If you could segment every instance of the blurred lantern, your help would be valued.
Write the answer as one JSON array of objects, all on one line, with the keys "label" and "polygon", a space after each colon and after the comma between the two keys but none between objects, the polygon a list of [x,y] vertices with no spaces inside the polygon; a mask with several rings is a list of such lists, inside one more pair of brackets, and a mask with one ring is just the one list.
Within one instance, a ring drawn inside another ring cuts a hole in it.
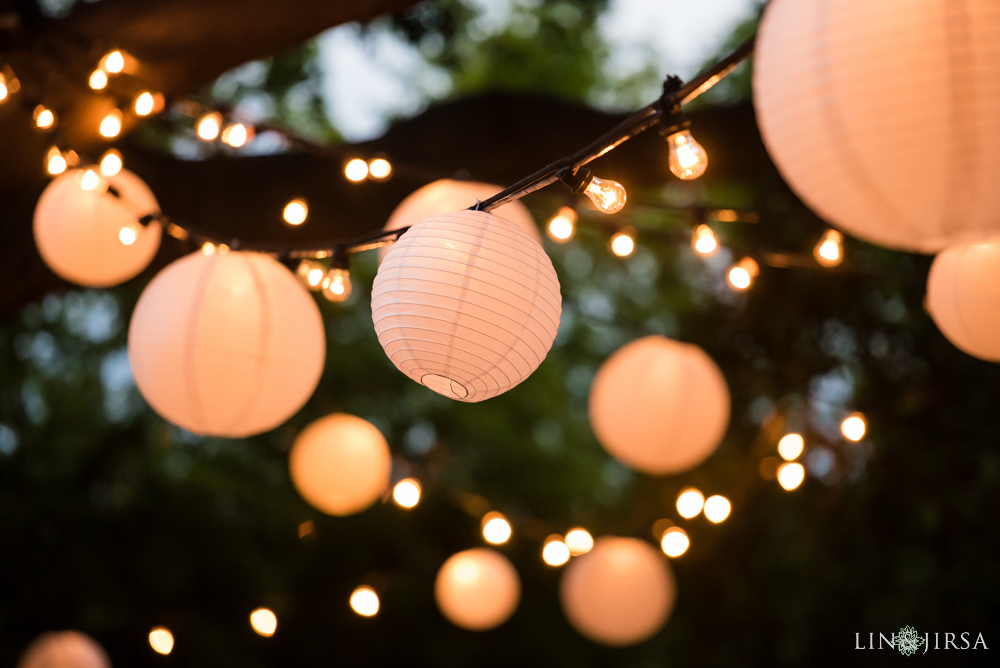
[{"label": "blurred lantern", "polygon": [[943,2],[936,0],[775,0],[767,6],[756,41],[753,92],[762,137],[779,170],[799,196],[821,216],[851,234],[880,245],[901,250],[934,252],[956,243],[978,241],[1000,232],[1000,123],[1000,63],[995,46],[1000,43],[1000,25],[994,1]]},{"label": "blurred lantern", "polygon": [[383,435],[375,426],[362,418],[342,413],[335,413],[312,422],[299,435],[293,444],[289,459],[291,478],[299,494],[312,506],[329,515],[350,515],[366,509],[380,498],[389,485],[391,470],[391,453]]},{"label": "blurred lantern", "polygon": [[317,305],[291,272],[270,257],[256,253],[234,251],[190,254],[172,263],[153,278],[140,297],[132,316],[128,339],[128,352],[137,387],[156,412],[171,422],[198,434],[238,438],[269,431],[294,415],[310,397],[319,381],[325,358],[325,333]]},{"label": "blurred lantern", "polygon": [[[71,282],[90,287],[106,287],[119,284],[135,276],[148,266],[159,248],[161,233],[160,223],[154,221],[145,226],[139,224],[139,217],[159,212],[159,206],[153,194],[142,180],[130,171],[124,170],[104,180],[91,170],[70,170],[55,178],[44,190],[35,209],[33,227],[35,242],[44,261],[56,274]],[[136,237],[130,245],[124,245],[120,240],[121,231],[127,227]],[[109,184],[121,195],[117,197],[108,191]]]},{"label": "blurred lantern", "polygon": [[505,622],[516,610],[520,597],[520,581],[516,570],[509,560],[499,552],[485,548],[475,548],[454,554],[444,563],[438,573],[435,584],[435,597],[439,610],[452,623],[467,630],[482,631],[494,628]]},{"label": "blurred lantern", "polygon": [[931,266],[927,284],[927,309],[941,332],[958,348],[968,354],[987,361],[1000,362],[1000,237],[986,242],[949,248],[939,254]]},{"label": "blurred lantern", "polygon": [[570,623],[582,634],[597,643],[612,646],[623,646],[638,643],[654,635],[670,617],[676,597],[676,587],[672,573],[661,555],[646,542],[632,538],[601,537],[590,552],[574,560],[567,568],[560,586],[562,607]]},{"label": "blurred lantern", "polygon": [[17,668],[112,668],[107,654],[99,644],[88,635],[75,631],[46,632],[35,639],[26,649],[17,664]]},{"label": "blurred lantern", "polygon": [[679,473],[698,465],[714,452],[724,436],[729,419],[730,399],[725,380],[712,359],[699,347],[674,341],[661,336],[650,336],[632,342],[619,349],[599,368],[590,390],[589,411],[591,425],[599,441],[612,456],[634,469],[654,475]]},{"label": "blurred lantern", "polygon": [[503,393],[525,380],[543,361],[557,333],[561,310],[560,286],[552,264],[540,245],[514,224],[498,216],[480,211],[462,211],[436,216],[411,228],[391,249],[379,269],[372,289],[372,315],[377,335],[391,361],[407,376],[444,396],[466,402],[478,402]]}]

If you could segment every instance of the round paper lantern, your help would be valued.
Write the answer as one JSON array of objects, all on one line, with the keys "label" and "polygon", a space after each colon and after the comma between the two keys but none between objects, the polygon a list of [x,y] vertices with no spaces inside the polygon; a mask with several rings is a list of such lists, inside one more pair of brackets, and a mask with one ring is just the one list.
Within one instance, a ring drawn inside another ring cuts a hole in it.
[{"label": "round paper lantern", "polygon": [[106,652],[94,639],[87,635],[76,631],[63,631],[42,634],[31,643],[22,655],[17,668],[110,668],[111,664]]},{"label": "round paper lantern", "polygon": [[438,573],[435,584],[435,596],[438,607],[444,616],[455,625],[468,630],[481,631],[492,629],[504,623],[516,610],[520,597],[520,582],[516,569],[505,556],[491,549],[476,548],[460,552],[450,557],[442,566]]},{"label": "round paper lantern", "polygon": [[1000,230],[1000,79],[1000,11],[995,0],[771,0],[764,14],[756,42],[753,88],[757,119],[766,147],[787,182],[818,215],[859,238],[894,249],[932,253],[957,243],[984,240]]},{"label": "round paper lantern", "polygon": [[604,362],[594,378],[589,397],[589,418],[597,439],[610,454],[632,468],[654,475],[678,473],[698,465],[714,452],[725,434],[730,414],[730,397],[724,377],[711,358],[700,347],[671,340],[661,336],[648,336],[625,345]]},{"label": "round paper lantern", "polygon": [[638,643],[654,635],[668,620],[676,600],[676,584],[668,565],[656,549],[642,540],[631,538],[603,537],[598,539],[590,552],[573,560],[567,568],[560,585],[560,597],[564,612],[574,628],[592,641],[609,646],[623,646]]},{"label": "round paper lantern", "polygon": [[198,434],[239,438],[273,429],[298,411],[311,396],[322,373],[325,356],[325,332],[316,302],[287,268],[266,255],[236,251],[220,254],[193,253],[170,264],[156,275],[141,295],[132,316],[128,338],[128,352],[137,388],[157,413],[173,423]]},{"label": "round paper lantern", "polygon": [[497,215],[473,210],[439,215],[414,226],[390,249],[375,278],[372,295],[373,320],[379,340],[392,362],[407,376],[446,397],[467,402],[478,402],[503,393],[527,378],[542,363],[557,333],[561,311],[560,287],[552,264],[542,247],[515,225]]},{"label": "round paper lantern", "polygon": [[292,447],[289,464],[292,481],[300,495],[311,505],[324,513],[341,516],[360,512],[378,500],[389,485],[391,472],[391,454],[388,444],[379,429],[363,418],[341,413],[337,413],[315,420],[299,434]]},{"label": "round paper lantern", "polygon": [[928,277],[927,292],[927,308],[942,333],[959,349],[977,358],[1000,363],[1000,237],[990,241],[953,247],[945,250],[935,258]]},{"label": "round paper lantern", "polygon": [[[142,215],[160,212],[158,203],[146,184],[133,173],[123,170],[113,177],[100,177],[94,181],[97,187],[86,190],[82,187],[85,170],[71,170],[57,177],[44,189],[35,209],[33,227],[35,241],[43,261],[57,274],[68,281],[91,287],[105,287],[119,284],[135,276],[148,266],[158,250],[161,234],[160,224],[154,221],[144,226],[137,221]],[[122,197],[116,197],[107,191],[107,184],[117,190]]]}]

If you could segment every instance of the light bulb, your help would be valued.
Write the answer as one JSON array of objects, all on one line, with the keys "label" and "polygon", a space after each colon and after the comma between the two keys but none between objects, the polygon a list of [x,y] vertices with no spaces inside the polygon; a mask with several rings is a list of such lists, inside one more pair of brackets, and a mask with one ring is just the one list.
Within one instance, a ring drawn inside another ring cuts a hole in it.
[{"label": "light bulb", "polygon": [[370,586],[362,585],[354,590],[350,598],[350,607],[359,615],[369,617],[374,616],[378,612],[380,605],[379,597],[375,591]]},{"label": "light bulb", "polygon": [[114,109],[105,116],[100,125],[100,134],[106,138],[116,138],[120,133],[122,128],[123,116],[121,110]]},{"label": "light bulb", "polygon": [[831,229],[826,232],[814,248],[814,256],[819,264],[826,267],[833,267],[839,265],[843,260],[842,237],[841,233]]},{"label": "light bulb", "polygon": [[234,148],[239,148],[245,145],[252,138],[254,133],[252,128],[241,123],[231,123],[224,128],[221,135],[221,141],[226,144]]},{"label": "light bulb", "polygon": [[789,462],[781,465],[777,471],[777,478],[780,485],[784,490],[791,491],[796,489],[804,482],[805,470],[801,463],[793,462]]},{"label": "light bulb", "polygon": [[125,60],[124,55],[120,50],[115,50],[105,55],[101,62],[101,66],[107,73],[116,74],[122,72],[125,66]]},{"label": "light bulb", "polygon": [[843,436],[848,440],[855,442],[860,441],[864,436],[866,432],[866,422],[863,414],[857,412],[851,414],[842,421],[840,429]]},{"label": "light bulb", "polygon": [[352,290],[352,286],[349,271],[343,268],[333,267],[323,280],[322,288],[324,297],[328,300],[334,302],[341,302],[345,301],[350,297]]},{"label": "light bulb", "polygon": [[345,164],[344,171],[345,176],[349,181],[356,182],[363,181],[369,174],[369,166],[365,161],[359,158],[356,158],[349,161]]},{"label": "light bulb", "polygon": [[392,170],[392,166],[390,162],[383,158],[375,158],[368,163],[368,172],[373,179],[378,180],[386,180],[391,176]]},{"label": "light bulb", "polygon": [[692,234],[692,248],[698,253],[702,255],[712,255],[718,248],[719,244],[712,228],[704,224],[699,224],[694,230]]},{"label": "light bulb", "polygon": [[275,613],[271,610],[267,608],[258,608],[253,611],[250,616],[250,622],[254,631],[260,635],[266,637],[272,637],[276,631],[277,625],[277,619]]},{"label": "light bulb", "polygon": [[7,84],[6,77],[0,72],[0,102],[5,101],[8,96],[9,92]]},{"label": "light bulb", "polygon": [[670,527],[663,535],[660,542],[662,551],[669,557],[674,558],[681,556],[687,551],[690,545],[690,540],[686,532],[681,527]]},{"label": "light bulb", "polygon": [[804,439],[800,434],[794,433],[789,433],[780,439],[777,448],[780,455],[785,461],[791,461],[798,458],[802,453],[804,449]]},{"label": "light bulb", "polygon": [[393,499],[396,504],[403,508],[409,509],[414,507],[419,503],[421,496],[421,487],[418,481],[412,478],[406,478],[398,482],[393,489]]},{"label": "light bulb", "polygon": [[553,535],[547,539],[543,548],[542,555],[543,560],[547,565],[555,567],[561,566],[568,562],[571,556],[571,553],[568,547],[563,541],[561,536]]},{"label": "light bulb", "polygon": [[736,290],[741,291],[748,289],[759,272],[759,267],[755,260],[749,257],[745,257],[736,265],[729,270],[727,277],[730,285]]},{"label": "light bulb", "polygon": [[511,526],[508,521],[501,513],[493,511],[484,516],[481,523],[482,534],[485,540],[494,545],[506,543],[510,539],[512,532]]},{"label": "light bulb", "polygon": [[105,89],[108,84],[108,76],[103,70],[97,69],[91,73],[88,81],[90,88],[96,91]]},{"label": "light bulb", "polygon": [[100,163],[100,171],[103,176],[110,177],[119,173],[123,167],[123,161],[121,153],[116,149],[109,149],[102,157]]},{"label": "light bulb", "polygon": [[705,516],[710,522],[718,524],[724,521],[729,517],[731,510],[731,505],[729,501],[726,497],[719,495],[714,495],[705,500],[704,505],[704,512]]},{"label": "light bulb", "polygon": [[83,191],[97,191],[103,185],[105,185],[103,181],[97,173],[91,169],[87,169],[80,178],[80,186]]},{"label": "light bulb", "polygon": [[703,148],[692,136],[688,129],[668,136],[669,154],[668,163],[671,171],[674,175],[683,180],[693,180],[703,175],[708,165],[708,156]]},{"label": "light bulb", "polygon": [[174,638],[171,632],[166,627],[155,627],[150,632],[148,637],[150,645],[155,652],[164,655],[170,654],[174,645]]},{"label": "light bulb", "polygon": [[632,254],[635,248],[635,241],[629,231],[622,231],[615,234],[611,240],[611,249],[614,254],[619,257],[626,257]]},{"label": "light bulb", "polygon": [[702,511],[705,500],[703,495],[697,488],[689,487],[684,489],[680,492],[676,501],[676,507],[678,512],[683,518],[690,519],[698,515]]},{"label": "light bulb", "polygon": [[591,534],[585,528],[574,528],[567,532],[564,541],[573,556],[578,556],[588,552],[594,547],[594,540]]},{"label": "light bulb", "polygon": [[33,118],[38,128],[45,130],[52,128],[56,122],[56,114],[42,105],[35,106],[33,113]]},{"label": "light bulb", "polygon": [[593,177],[585,188],[584,192],[594,204],[599,211],[608,214],[613,214],[618,212],[625,206],[627,195],[625,188],[619,183],[615,181]]},{"label": "light bulb", "polygon": [[299,264],[296,271],[297,275],[306,287],[312,290],[319,290],[326,273],[326,271],[322,264],[314,260],[304,259]]},{"label": "light bulb", "polygon": [[287,203],[283,210],[283,217],[286,223],[290,225],[297,226],[305,222],[308,216],[308,206],[306,201],[301,198],[296,198]]},{"label": "light bulb", "polygon": [[202,116],[196,123],[196,133],[201,140],[208,142],[213,141],[219,136],[222,122],[222,115],[217,112],[212,112]]},{"label": "light bulb", "polygon": [[575,234],[575,226],[578,219],[578,214],[573,208],[566,206],[562,206],[555,214],[548,223],[546,228],[549,238],[558,243],[564,243],[572,238]]},{"label": "light bulb", "polygon": [[46,157],[46,170],[51,175],[57,175],[64,172],[67,168],[67,161],[57,146],[53,146],[49,150]]},{"label": "light bulb", "polygon": [[158,93],[152,93],[147,91],[138,95],[135,99],[134,104],[134,108],[136,115],[143,117],[148,116],[161,110],[164,102],[163,96]]},{"label": "light bulb", "polygon": [[135,243],[138,237],[138,233],[134,226],[130,225],[121,228],[119,234],[119,239],[122,244],[126,246],[130,246]]}]

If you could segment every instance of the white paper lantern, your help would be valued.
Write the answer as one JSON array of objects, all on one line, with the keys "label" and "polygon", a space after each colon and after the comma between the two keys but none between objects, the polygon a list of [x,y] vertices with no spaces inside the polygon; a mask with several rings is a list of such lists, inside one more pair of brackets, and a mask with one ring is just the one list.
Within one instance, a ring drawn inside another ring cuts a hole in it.
[{"label": "white paper lantern", "polygon": [[724,377],[712,359],[700,347],[671,340],[661,336],[649,336],[632,342],[617,350],[599,369],[592,384],[589,400],[589,418],[597,439],[611,455],[632,468],[654,475],[679,473],[700,464],[718,448],[727,428],[730,411],[730,397]]},{"label": "white paper lantern", "polygon": [[357,513],[369,507],[380,498],[389,485],[391,472],[391,454],[388,444],[379,429],[363,418],[341,413],[336,413],[316,420],[306,427],[295,440],[290,454],[289,463],[291,478],[298,492],[310,505],[327,514],[341,516]]},{"label": "white paper lantern", "polygon": [[454,624],[467,630],[482,631],[494,628],[505,622],[515,611],[520,599],[520,582],[516,569],[505,556],[494,550],[483,548],[476,548],[460,552],[450,557],[439,570],[435,584],[435,599],[442,614]]},{"label": "white paper lantern", "polygon": [[994,362],[1000,362],[1000,237],[985,242],[949,248],[939,254],[932,264],[927,283],[927,308],[940,330],[956,347],[975,357]]},{"label": "white paper lantern", "polygon": [[128,352],[137,387],[153,408],[166,419],[197,434],[231,437],[243,437],[273,429],[297,412],[311,396],[318,383],[325,359],[325,332],[316,302],[287,268],[266,255],[244,252],[205,254],[197,252],[177,260],[158,273],[142,293],[132,316],[128,339]]},{"label": "white paper lantern", "polygon": [[76,631],[47,632],[34,640],[23,653],[18,664],[18,668],[111,668],[111,663],[104,649],[90,636]]},{"label": "white paper lantern", "polygon": [[753,88],[757,119],[768,151],[795,192],[821,216],[854,236],[891,248],[931,253],[956,243],[978,241],[1000,233],[1000,49],[1000,5],[994,0],[772,0],[765,11],[756,42]]},{"label": "white paper lantern", "polygon": [[[113,177],[97,177],[95,189],[84,190],[81,183],[86,170],[71,170],[55,178],[42,193],[34,213],[33,231],[39,253],[50,269],[66,280],[89,287],[106,287],[119,284],[135,276],[148,266],[159,248],[162,227],[156,221],[144,226],[137,221],[144,215],[160,212],[158,203],[146,184],[133,173],[123,170]],[[134,239],[128,246],[122,242],[122,228],[128,228]],[[108,183],[118,191],[122,197],[115,197],[107,191]]]},{"label": "white paper lantern", "polygon": [[564,613],[577,631],[597,643],[612,646],[631,645],[647,639],[659,631],[669,618],[676,600],[676,584],[668,564],[656,549],[644,541],[632,538],[603,537],[598,539],[590,552],[573,560],[567,568],[560,585],[560,596]]},{"label": "white paper lantern", "polygon": [[540,245],[515,225],[498,216],[479,211],[463,211],[434,217],[411,228],[391,249],[375,277],[372,296],[373,321],[379,340],[394,365],[414,380],[447,397],[466,402],[478,402],[503,393],[527,378],[542,363],[557,333],[561,311],[560,286],[552,264]]}]

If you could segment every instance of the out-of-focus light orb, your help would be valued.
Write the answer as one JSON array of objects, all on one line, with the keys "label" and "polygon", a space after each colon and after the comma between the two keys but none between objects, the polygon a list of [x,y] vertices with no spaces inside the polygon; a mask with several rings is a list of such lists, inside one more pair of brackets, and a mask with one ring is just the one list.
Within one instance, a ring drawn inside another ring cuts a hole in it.
[{"label": "out-of-focus light orb", "polygon": [[590,532],[583,528],[574,528],[567,532],[564,541],[572,556],[579,556],[588,552],[593,548],[594,540]]},{"label": "out-of-focus light orb", "polygon": [[377,158],[372,160],[368,164],[368,172],[373,179],[380,180],[385,180],[392,174],[392,166],[390,162],[383,158]]},{"label": "out-of-focus light orb", "polygon": [[92,72],[88,81],[90,88],[96,91],[102,90],[108,86],[108,76],[103,70],[99,69]]},{"label": "out-of-focus light orb", "polygon": [[33,111],[33,117],[37,127],[44,130],[52,128],[57,120],[54,112],[39,104]]},{"label": "out-of-focus light orb", "polygon": [[696,517],[702,510],[705,503],[705,499],[702,493],[698,489],[691,487],[681,490],[676,501],[676,507],[678,512],[683,518],[688,519]]},{"label": "out-of-focus light orb", "polygon": [[133,107],[136,114],[141,117],[148,116],[155,112],[162,103],[162,96],[146,91],[139,94],[135,99]]},{"label": "out-of-focus light orb", "polygon": [[305,200],[300,198],[296,198],[287,203],[283,210],[283,217],[286,223],[293,226],[297,226],[303,224],[306,220],[308,216],[308,206]]},{"label": "out-of-focus light orb", "polygon": [[568,562],[571,556],[570,550],[563,540],[561,536],[555,535],[549,537],[546,541],[543,548],[542,555],[543,560],[547,565],[555,567],[561,566]]},{"label": "out-of-focus light orb", "polygon": [[111,668],[111,662],[103,648],[91,636],[75,631],[46,632],[36,638],[25,650],[17,664],[17,668]]},{"label": "out-of-focus light orb", "polygon": [[109,149],[102,157],[100,163],[100,170],[102,175],[106,177],[114,176],[122,170],[123,166],[123,159],[121,153],[116,149]]},{"label": "out-of-focus light orb", "polygon": [[217,112],[211,112],[201,117],[198,121],[195,127],[197,136],[202,140],[207,142],[213,141],[218,138],[221,130],[222,118],[221,114]]},{"label": "out-of-focus light orb", "polygon": [[276,631],[277,625],[277,618],[274,612],[267,608],[262,607],[254,610],[250,616],[250,622],[253,629],[257,634],[266,637],[272,637]]},{"label": "out-of-focus light orb", "polygon": [[118,50],[114,50],[105,55],[101,63],[101,67],[107,72],[113,74],[121,73],[124,69],[125,65],[125,61],[124,54]]},{"label": "out-of-focus light orb", "polygon": [[415,507],[419,503],[421,496],[421,487],[418,481],[412,478],[407,478],[399,481],[394,487],[393,492],[393,498],[396,504],[401,507],[409,509]]},{"label": "out-of-focus light orb", "polygon": [[611,249],[614,254],[619,257],[626,257],[632,254],[635,248],[635,241],[629,232],[619,232],[614,235],[611,240]]},{"label": "out-of-focus light orb", "polygon": [[705,500],[704,505],[704,512],[705,516],[710,522],[718,524],[726,520],[729,516],[731,512],[731,503],[726,497],[719,495],[714,495]]},{"label": "out-of-focus light orb", "polygon": [[344,174],[347,179],[352,182],[360,182],[369,176],[369,166],[365,161],[359,158],[355,158],[347,162],[344,167]]},{"label": "out-of-focus light orb", "polygon": [[46,169],[49,174],[54,176],[62,173],[66,171],[68,164],[66,159],[57,146],[52,146],[47,153],[46,162]]},{"label": "out-of-focus light orb", "polygon": [[485,631],[503,624],[515,611],[519,603],[521,591],[520,579],[515,568],[505,556],[494,550],[485,548],[475,548],[454,554],[441,566],[435,582],[435,597],[439,610],[452,623],[464,629],[475,631]]},{"label": "out-of-focus light orb", "polygon": [[791,491],[796,489],[803,483],[805,476],[805,470],[801,463],[795,462],[787,462],[778,467],[777,478],[779,483],[784,490]]},{"label": "out-of-focus light orb", "polygon": [[690,540],[686,532],[681,527],[670,527],[663,535],[660,542],[662,551],[669,557],[674,558],[681,556],[687,551],[690,545]]},{"label": "out-of-focus light orb", "polygon": [[692,248],[698,253],[702,255],[712,255],[718,248],[719,244],[712,228],[704,224],[700,224],[694,230],[692,236]]},{"label": "out-of-focus light orb", "polygon": [[833,267],[839,265],[843,261],[842,242],[843,239],[841,233],[835,230],[828,230],[823,236],[814,248],[814,256],[819,264],[826,267]]},{"label": "out-of-focus light orb", "polygon": [[547,231],[549,238],[558,243],[563,243],[569,240],[574,236],[576,223],[578,219],[578,215],[574,209],[567,206],[562,206],[550,220],[547,226]]},{"label": "out-of-focus light orb", "polygon": [[802,453],[804,449],[804,439],[799,433],[789,433],[782,437],[779,442],[777,448],[781,457],[787,461],[791,461],[797,459]]},{"label": "out-of-focus light orb", "polygon": [[126,246],[130,246],[135,243],[138,238],[138,235],[135,229],[131,226],[124,226],[119,232],[119,241]]},{"label": "out-of-focus light orb", "polygon": [[119,109],[114,109],[107,114],[101,122],[99,130],[101,135],[106,138],[111,139],[117,137],[122,130],[123,116]]},{"label": "out-of-focus light orb", "polygon": [[155,627],[150,632],[148,637],[149,643],[153,650],[158,653],[164,655],[170,655],[174,646],[174,638],[170,630],[164,627]]},{"label": "out-of-focus light orb", "polygon": [[251,137],[251,132],[245,124],[241,123],[231,123],[223,129],[221,137],[222,142],[233,148],[239,148],[245,145]]},{"label": "out-of-focus light orb", "polygon": [[378,595],[370,586],[362,585],[355,589],[351,595],[350,600],[350,605],[356,614],[366,617],[371,617],[377,614],[380,607],[380,603]]},{"label": "out-of-focus light orb", "polygon": [[840,428],[842,434],[847,440],[855,442],[860,441],[864,436],[866,432],[866,422],[862,413],[855,412],[845,418],[842,422]]},{"label": "out-of-focus light orb", "polygon": [[481,523],[482,535],[487,542],[496,545],[506,543],[510,538],[512,534],[512,529],[510,524],[506,517],[499,512],[493,511],[484,516]]}]

